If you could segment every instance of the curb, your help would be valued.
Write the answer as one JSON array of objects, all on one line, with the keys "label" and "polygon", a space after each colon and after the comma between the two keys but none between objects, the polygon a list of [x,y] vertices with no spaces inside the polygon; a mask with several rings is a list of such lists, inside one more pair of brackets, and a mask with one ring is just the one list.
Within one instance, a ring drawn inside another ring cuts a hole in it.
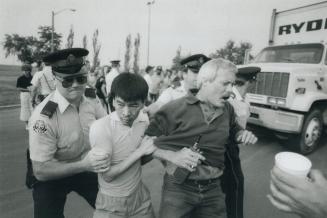
[{"label": "curb", "polygon": [[20,107],[20,104],[17,104],[13,105],[8,105],[0,106],[0,109],[4,109],[16,107]]}]

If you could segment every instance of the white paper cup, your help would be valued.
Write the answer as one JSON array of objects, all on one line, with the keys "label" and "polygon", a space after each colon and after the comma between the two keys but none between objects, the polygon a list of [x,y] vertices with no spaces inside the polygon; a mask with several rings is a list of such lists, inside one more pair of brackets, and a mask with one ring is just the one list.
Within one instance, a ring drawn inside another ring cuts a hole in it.
[{"label": "white paper cup", "polygon": [[281,152],[275,155],[275,166],[279,168],[281,170],[289,174],[300,177],[307,177],[308,174],[312,166],[312,164],[310,160],[306,157],[300,154],[292,152]]}]

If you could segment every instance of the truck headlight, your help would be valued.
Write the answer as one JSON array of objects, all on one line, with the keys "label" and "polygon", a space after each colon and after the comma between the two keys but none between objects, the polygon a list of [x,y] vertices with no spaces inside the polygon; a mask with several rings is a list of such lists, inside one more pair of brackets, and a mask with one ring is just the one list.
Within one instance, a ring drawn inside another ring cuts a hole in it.
[{"label": "truck headlight", "polygon": [[268,103],[273,104],[277,104],[277,99],[273,97],[268,97],[268,101],[267,99]]},{"label": "truck headlight", "polygon": [[282,99],[278,98],[277,101],[278,106],[279,105],[284,105],[282,106],[286,105],[286,99]]},{"label": "truck headlight", "polygon": [[286,99],[282,98],[268,97],[267,102],[270,104],[282,106],[285,106],[286,104]]}]

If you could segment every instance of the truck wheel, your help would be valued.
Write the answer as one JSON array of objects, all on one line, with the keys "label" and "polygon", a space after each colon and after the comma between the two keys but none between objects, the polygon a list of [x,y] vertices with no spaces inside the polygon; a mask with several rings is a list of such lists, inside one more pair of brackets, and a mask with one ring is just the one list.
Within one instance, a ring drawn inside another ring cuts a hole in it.
[{"label": "truck wheel", "polygon": [[316,109],[314,109],[306,116],[303,127],[302,126],[302,131],[299,135],[295,136],[292,143],[296,150],[297,151],[302,154],[308,154],[315,150],[315,149],[318,145],[320,137],[321,137],[322,131],[323,126],[322,115],[320,111]]}]

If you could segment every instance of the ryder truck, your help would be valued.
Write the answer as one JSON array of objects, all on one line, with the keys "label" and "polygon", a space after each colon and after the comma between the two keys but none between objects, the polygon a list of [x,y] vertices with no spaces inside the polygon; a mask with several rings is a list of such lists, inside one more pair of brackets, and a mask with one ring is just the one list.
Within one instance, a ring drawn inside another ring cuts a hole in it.
[{"label": "ryder truck", "polygon": [[274,9],[272,14],[269,38],[269,47],[264,48],[250,65],[260,67],[261,71],[257,76],[257,81],[251,84],[247,98],[251,105],[250,109],[251,113],[249,123],[265,127],[275,131],[277,137],[287,140],[287,144],[293,147],[299,152],[303,154],[307,154],[313,151],[318,145],[324,127],[327,123],[327,57],[326,53],[327,39],[327,1],[306,6],[278,12]]}]

